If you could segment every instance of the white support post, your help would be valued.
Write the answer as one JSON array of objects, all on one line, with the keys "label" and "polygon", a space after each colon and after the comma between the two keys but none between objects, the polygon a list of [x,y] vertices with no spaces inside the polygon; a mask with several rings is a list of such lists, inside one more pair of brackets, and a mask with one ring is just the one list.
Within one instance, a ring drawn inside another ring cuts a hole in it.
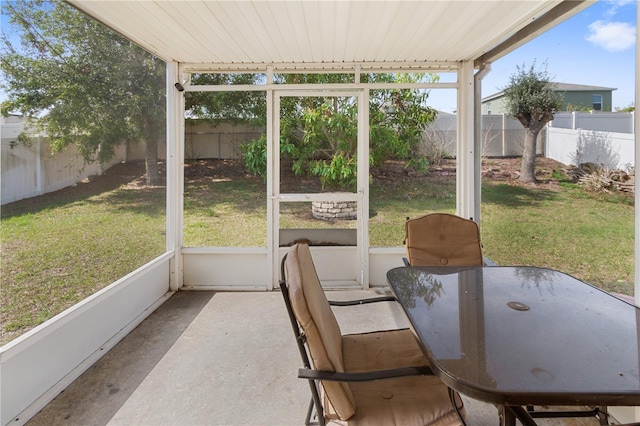
[{"label": "white support post", "polygon": [[[634,292],[636,305],[640,304],[640,216],[640,191],[634,188],[635,198],[635,281]],[[640,127],[640,116],[635,112],[633,117],[634,127],[635,155],[635,170],[640,164],[640,138],[637,131]],[[640,105],[640,67],[636,60],[635,73],[635,106]],[[636,32],[636,58],[640,57],[640,33]],[[637,9],[637,27],[640,27],[640,8]]]},{"label": "white support post", "polygon": [[475,152],[474,111],[474,61],[461,62],[458,72],[458,95],[457,152],[456,205],[456,211],[459,216],[476,219],[474,182],[476,175],[474,156]]},{"label": "white support post", "polygon": [[[267,261],[270,266],[271,276],[271,280],[267,285],[268,290],[277,287],[279,280],[279,206],[280,182],[280,161],[279,157],[280,145],[280,122],[279,118],[280,110],[280,97],[274,96],[274,92],[271,88],[266,91],[267,119],[267,248]],[[270,84],[272,77],[272,72],[268,71],[268,78]]]},{"label": "white support post", "polygon": [[184,94],[174,85],[180,81],[179,65],[175,62],[168,62],[166,76],[166,140],[167,148],[166,168],[167,172],[166,181],[166,251],[174,251],[174,256],[171,265],[170,290],[175,291],[183,286],[183,261],[182,256],[184,211],[183,207],[184,193]]},{"label": "white support post", "polygon": [[[634,290],[635,304],[640,306],[640,207],[640,193],[636,185],[634,189],[635,197],[635,232],[634,265],[635,269],[634,273],[635,281]],[[610,410],[615,419],[624,422],[640,421],[640,407],[633,407],[633,412],[630,414],[628,419],[623,416],[627,414],[627,410],[616,407]],[[640,118],[637,113],[634,113],[633,119],[635,150],[635,164],[636,170],[640,162],[640,138],[637,131],[640,127]],[[640,105],[640,67],[636,60],[635,71],[635,105]],[[640,33],[636,32],[636,58],[640,57]],[[640,27],[640,8],[638,8],[636,14],[637,28]],[[640,336],[635,344],[640,346]]]},{"label": "white support post", "polygon": [[360,240],[358,251],[361,270],[360,283],[363,289],[369,289],[369,179],[369,100],[370,92],[368,88],[364,90],[362,95],[358,96],[358,179],[359,204],[358,219],[358,229]]},{"label": "white support post", "polygon": [[[369,196],[370,192],[369,183],[369,153],[370,149],[369,142],[369,112],[370,92],[370,88],[365,88],[362,95],[358,97],[358,136],[357,140],[358,152],[358,160],[357,165],[358,177],[357,179],[358,183],[357,190],[359,194],[358,212],[357,216],[358,220],[358,258],[360,262],[360,273],[359,282],[363,289],[370,289],[369,248]],[[359,64],[355,68],[354,80],[357,85],[361,82],[361,68]]]},{"label": "white support post", "polygon": [[[369,88],[365,88],[362,95],[358,97],[358,120],[357,127],[358,131],[357,142],[358,157],[357,168],[357,190],[359,194],[358,210],[357,215],[358,249],[357,253],[360,265],[360,270],[359,283],[363,289],[369,289],[370,285],[369,280],[369,190],[369,102],[370,91]],[[355,66],[354,81],[358,85],[361,81],[361,68],[359,64]]]},{"label": "white support post", "polygon": [[[635,263],[635,281],[634,292],[636,305],[640,305],[640,267],[638,267],[640,260],[640,214],[639,210],[640,202],[640,195],[636,187],[634,188],[635,198]],[[633,129],[635,144],[635,170],[640,164],[640,137],[637,130],[640,129],[640,117],[635,110],[633,113]],[[640,102],[640,66],[637,59],[636,59],[635,68],[635,101],[636,109]],[[636,57],[640,59],[640,32],[636,31]],[[640,7],[636,8],[636,28],[640,28]],[[635,407],[635,421],[640,420],[640,407]],[[636,344],[640,345],[640,341]]]},{"label": "white support post", "polygon": [[[634,292],[636,305],[640,304],[640,216],[640,191],[634,188],[635,198],[635,281]],[[640,138],[638,134],[638,129],[640,129],[640,116],[635,112],[633,117],[634,123],[635,159],[635,170],[640,164]],[[635,71],[635,106],[640,105],[640,67],[636,60]],[[636,32],[636,58],[640,57],[640,33]],[[640,27],[640,8],[637,9],[637,27]],[[636,418],[640,417],[640,412],[639,414]]]},{"label": "white support post", "polygon": [[474,118],[474,141],[473,162],[474,166],[473,171],[474,174],[472,178],[474,196],[473,203],[473,218],[479,226],[481,223],[481,185],[482,181],[481,174],[482,167],[483,139],[483,135],[481,94],[482,80],[491,70],[490,64],[484,64],[474,76],[474,108],[473,112]]}]

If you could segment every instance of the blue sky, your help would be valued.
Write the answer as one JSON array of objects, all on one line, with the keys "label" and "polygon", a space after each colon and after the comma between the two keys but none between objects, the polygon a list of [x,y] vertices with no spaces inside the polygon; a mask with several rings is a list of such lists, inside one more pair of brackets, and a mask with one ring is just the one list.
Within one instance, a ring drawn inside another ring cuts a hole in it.
[{"label": "blue sky", "polygon": [[[546,60],[546,67],[552,81],[566,83],[600,86],[616,88],[613,92],[613,106],[622,108],[634,103],[635,71],[636,15],[637,0],[620,0],[616,1],[602,0],[493,63],[491,72],[482,81],[482,96],[485,97],[501,91],[509,82],[509,77],[517,71],[517,66],[525,65],[527,69],[535,62],[537,70],[542,70]],[[438,109],[448,112],[455,110],[455,92],[447,90],[441,96],[433,89],[430,96],[430,104]]]}]

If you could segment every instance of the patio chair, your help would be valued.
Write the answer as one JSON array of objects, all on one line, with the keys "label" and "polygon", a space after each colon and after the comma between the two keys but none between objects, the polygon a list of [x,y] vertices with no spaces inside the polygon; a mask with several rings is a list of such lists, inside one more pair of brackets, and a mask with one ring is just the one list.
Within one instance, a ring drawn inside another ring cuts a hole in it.
[{"label": "patio chair", "polygon": [[405,243],[407,258],[403,259],[406,266],[480,266],[484,264],[479,228],[476,222],[452,214],[442,213],[433,213],[412,219],[407,218],[405,225],[406,236]]},{"label": "patio chair", "polygon": [[[409,329],[402,329],[347,335],[343,335],[319,281],[308,245],[298,243],[292,247],[283,260],[280,285],[304,367],[298,370],[298,377],[308,380],[312,396],[305,421],[309,426],[314,408],[319,424],[364,425],[420,424],[425,425],[464,425],[464,408],[460,396],[434,376],[415,338]],[[337,303],[342,306],[392,300],[393,296]]]}]

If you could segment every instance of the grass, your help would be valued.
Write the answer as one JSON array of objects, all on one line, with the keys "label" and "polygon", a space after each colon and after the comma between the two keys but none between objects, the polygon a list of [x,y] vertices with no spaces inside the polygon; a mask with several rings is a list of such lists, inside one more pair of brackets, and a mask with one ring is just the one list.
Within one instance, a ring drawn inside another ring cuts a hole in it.
[{"label": "grass", "polygon": [[378,181],[371,187],[370,202],[370,245],[380,247],[393,247],[402,246],[405,236],[405,222],[407,217],[416,217],[431,211],[455,213],[456,204],[455,191],[455,178],[448,177],[444,179],[436,177],[429,178],[391,179]]},{"label": "grass", "polygon": [[[130,185],[132,174],[106,186],[90,184],[3,206],[0,234],[2,245],[0,301],[1,344],[5,343],[92,294],[162,253],[165,245],[165,189]],[[634,258],[634,208],[629,198],[624,196],[586,193],[583,189],[563,180],[555,185],[524,186],[488,181],[483,184],[482,203],[482,235],[485,255],[501,265],[525,264],[548,267],[564,271],[606,290],[632,294]],[[185,246],[264,246],[266,242],[266,186],[262,179],[237,173],[230,175],[219,172],[185,179]],[[372,246],[401,246],[404,238],[404,220],[431,211],[455,212],[455,174],[442,169],[427,176],[407,176],[401,173],[378,177],[372,181],[370,201],[370,241]],[[283,208],[281,228],[345,227],[344,223],[330,224],[312,218],[308,203],[287,203]],[[297,177],[283,181],[285,191],[300,191],[311,183]]]},{"label": "grass", "polygon": [[72,195],[73,188],[3,206],[0,236],[2,244],[1,261],[2,274],[0,284],[0,323],[2,327],[0,345],[9,341],[87,297],[161,254],[165,248],[165,197],[163,188],[144,189],[122,186],[102,192],[81,188],[76,191],[83,196]]},{"label": "grass", "polygon": [[185,215],[184,246],[201,247],[199,246],[241,247],[266,246],[266,206],[265,187],[261,178],[246,178],[242,177],[233,179],[229,178],[223,179],[216,178],[210,179],[201,179],[187,183],[185,187],[185,200],[184,205]]},{"label": "grass", "polygon": [[535,265],[561,270],[606,290],[632,294],[634,267],[634,209],[625,196],[614,197],[588,194],[578,187],[569,184],[556,191],[534,188],[527,188],[499,184],[483,186],[482,235],[486,255],[498,263],[508,265]]},{"label": "grass", "polygon": [[[561,270],[607,290],[631,294],[633,286],[634,248],[634,207],[630,199],[623,195],[591,194],[569,182],[558,171],[548,170],[547,175],[559,183],[550,190],[547,184],[531,187],[488,181],[483,184],[482,205],[482,235],[485,255],[499,264],[510,265],[523,264],[541,266]],[[222,246],[264,246],[266,242],[265,186],[261,178],[245,177],[236,179],[217,179],[201,180],[186,187],[185,244],[193,246],[217,245]],[[370,198],[370,245],[377,247],[401,246],[404,239],[404,222],[407,217],[414,217],[430,211],[455,212],[455,171],[445,169],[426,177],[418,176],[410,177],[398,172],[385,179],[376,179],[372,182]],[[329,223],[316,220],[311,216],[309,203],[289,203],[284,205],[281,221],[282,228],[355,227],[354,223]],[[299,192],[300,185],[309,191],[311,183],[300,178],[283,180],[284,192]],[[209,212],[215,208],[215,216]]]}]

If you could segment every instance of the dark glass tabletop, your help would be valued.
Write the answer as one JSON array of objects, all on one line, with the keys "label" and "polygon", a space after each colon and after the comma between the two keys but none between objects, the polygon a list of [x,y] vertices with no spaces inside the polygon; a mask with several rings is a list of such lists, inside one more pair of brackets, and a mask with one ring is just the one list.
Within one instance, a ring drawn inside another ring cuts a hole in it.
[{"label": "dark glass tabletop", "polygon": [[612,405],[640,405],[639,351],[640,341],[640,309],[559,271],[533,267],[402,267],[388,271],[387,277],[437,375],[449,386],[472,397],[502,405],[548,405],[577,404]]}]

